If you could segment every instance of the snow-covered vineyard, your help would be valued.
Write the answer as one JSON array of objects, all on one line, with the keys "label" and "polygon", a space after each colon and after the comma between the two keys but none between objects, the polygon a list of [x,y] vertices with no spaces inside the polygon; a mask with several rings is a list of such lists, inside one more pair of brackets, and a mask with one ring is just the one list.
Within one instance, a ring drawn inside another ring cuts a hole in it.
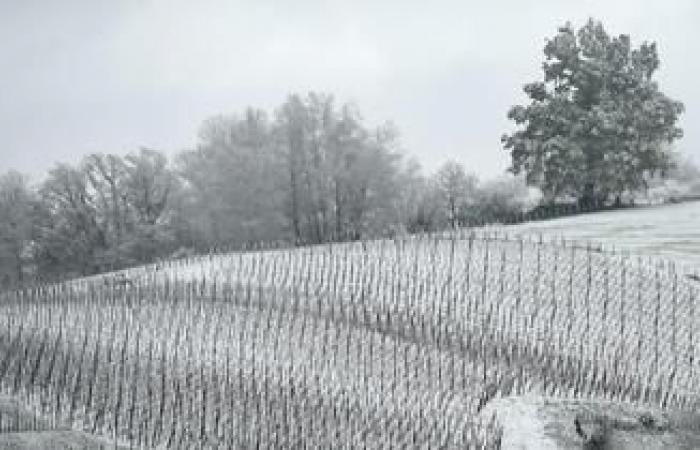
[{"label": "snow-covered vineyard", "polygon": [[42,424],[67,425],[141,448],[336,448],[340,441],[348,448],[499,448],[499,425],[480,411],[493,397],[526,393],[619,400],[679,409],[697,408],[700,403],[697,333],[699,288],[670,263],[606,251],[598,247],[556,239],[509,236],[498,230],[204,256],[130,270],[120,273],[0,295],[1,379],[3,391],[30,404]]}]

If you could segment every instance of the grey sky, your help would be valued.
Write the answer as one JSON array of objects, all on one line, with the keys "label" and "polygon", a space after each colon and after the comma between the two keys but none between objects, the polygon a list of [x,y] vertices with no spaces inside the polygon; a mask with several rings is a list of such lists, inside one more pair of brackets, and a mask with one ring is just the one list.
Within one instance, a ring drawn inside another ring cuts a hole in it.
[{"label": "grey sky", "polygon": [[693,0],[667,1],[440,1],[247,1],[45,0],[0,0],[0,172],[13,168],[39,177],[57,161],[75,162],[89,152],[125,153],[146,145],[173,154],[194,144],[201,121],[211,115],[239,111],[248,105],[272,109],[291,92],[321,91],[333,93],[339,101],[355,101],[369,124],[391,119],[401,131],[403,147],[430,171],[449,157],[462,161],[469,170],[488,177],[502,172],[508,164],[508,154],[500,148],[499,136],[511,127],[504,116],[509,106],[522,100],[521,85],[538,77],[544,40],[568,19],[579,27],[590,15],[603,21],[610,32],[631,34],[634,43],[650,39],[659,43],[662,65],[658,78],[664,91],[685,103],[687,110],[682,121],[685,137],[676,147],[700,160],[700,84],[696,80],[700,71],[700,4]]}]

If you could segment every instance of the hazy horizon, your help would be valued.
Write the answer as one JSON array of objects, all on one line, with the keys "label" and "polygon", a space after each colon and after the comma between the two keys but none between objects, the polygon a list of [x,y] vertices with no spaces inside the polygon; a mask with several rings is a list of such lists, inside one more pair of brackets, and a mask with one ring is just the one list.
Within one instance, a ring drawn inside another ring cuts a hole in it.
[{"label": "hazy horizon", "polygon": [[693,125],[699,121],[700,89],[694,79],[699,68],[700,32],[695,25],[700,17],[700,6],[691,0],[674,2],[584,1],[574,3],[497,1],[472,4],[461,2],[336,2],[305,1],[275,5],[269,1],[248,2],[79,1],[57,3],[0,1],[0,57],[3,94],[0,98],[0,131],[4,138],[0,162],[0,173],[13,168],[37,178],[57,162],[76,163],[83,155],[95,152],[124,154],[145,146],[171,155],[195,145],[200,123],[211,115],[236,113],[251,105],[271,111],[291,92],[304,93],[311,90],[333,94],[338,102],[354,102],[370,125],[391,120],[401,133],[402,148],[430,171],[449,158],[462,162],[468,170],[486,178],[505,171],[509,157],[500,144],[500,135],[512,128],[505,115],[511,105],[525,101],[520,89],[524,83],[540,78],[543,42],[568,20],[580,27],[590,16],[602,21],[610,34],[629,34],[636,45],[645,40],[658,42],[662,66],[657,76],[662,91],[687,106],[680,123],[686,135],[674,148],[700,161],[700,132]]}]

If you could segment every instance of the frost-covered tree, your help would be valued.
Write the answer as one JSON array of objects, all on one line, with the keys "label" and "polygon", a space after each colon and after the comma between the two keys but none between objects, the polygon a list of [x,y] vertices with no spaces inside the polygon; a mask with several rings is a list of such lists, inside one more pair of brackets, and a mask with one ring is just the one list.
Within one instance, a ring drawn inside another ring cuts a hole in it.
[{"label": "frost-covered tree", "polygon": [[41,186],[39,191],[44,213],[38,224],[38,262],[41,273],[46,277],[55,277],[63,275],[83,275],[97,272],[101,269],[99,261],[103,252],[108,249],[108,225],[101,220],[99,195],[91,188],[89,178],[84,170],[65,164],[59,164],[50,171],[48,177]]},{"label": "frost-covered tree", "polygon": [[269,241],[281,238],[285,231],[284,200],[282,190],[286,184],[281,160],[272,131],[272,124],[264,111],[250,108],[241,115],[215,116],[205,121],[201,128],[197,147],[180,155],[178,159],[178,171],[184,182],[184,188],[180,193],[180,211],[183,217],[182,226],[188,229],[187,233],[193,244],[204,248],[222,245],[233,245],[253,241]]},{"label": "frost-covered tree", "polygon": [[547,41],[544,50],[543,79],[526,85],[524,91],[530,99],[530,104],[514,106],[507,115],[518,126],[515,132],[503,136],[502,141],[512,160],[511,171],[516,174],[525,173],[530,184],[540,187],[546,198],[552,200],[561,196],[573,196],[583,203],[595,206],[611,200],[619,200],[622,194],[644,187],[647,176],[667,171],[671,163],[670,144],[682,136],[682,131],[676,124],[684,106],[661,92],[654,76],[660,62],[656,44],[645,42],[634,48],[628,35],[610,36],[600,22],[590,21],[576,32],[569,23],[560,28],[555,36]]},{"label": "frost-covered tree", "polygon": [[280,149],[287,182],[286,194],[287,202],[286,211],[293,238],[298,241],[321,242],[333,239],[354,239],[369,235],[385,234],[400,226],[401,191],[400,184],[405,168],[399,153],[396,129],[388,123],[372,129],[364,125],[358,110],[351,104],[336,105],[332,96],[310,92],[307,96],[291,95],[276,113],[275,135]]},{"label": "frost-covered tree", "polygon": [[31,262],[30,251],[33,237],[34,223],[36,211],[36,198],[28,184],[27,178],[16,172],[9,172],[0,176],[0,289],[23,283]]},{"label": "frost-covered tree", "polygon": [[462,165],[454,161],[450,160],[443,164],[439,169],[435,175],[434,180],[438,195],[444,208],[446,218],[449,226],[454,228],[458,226],[467,213],[468,208],[474,201],[478,179],[473,175],[468,175]]},{"label": "frost-covered tree", "polygon": [[165,156],[153,150],[143,149],[123,158],[116,155],[93,154],[84,158],[78,166],[59,164],[51,170],[39,189],[41,209],[35,220],[36,230],[35,250],[36,262],[43,276],[50,278],[71,275],[85,275],[150,261],[167,253],[174,245],[170,222],[170,194],[176,185],[176,179],[169,168]]}]

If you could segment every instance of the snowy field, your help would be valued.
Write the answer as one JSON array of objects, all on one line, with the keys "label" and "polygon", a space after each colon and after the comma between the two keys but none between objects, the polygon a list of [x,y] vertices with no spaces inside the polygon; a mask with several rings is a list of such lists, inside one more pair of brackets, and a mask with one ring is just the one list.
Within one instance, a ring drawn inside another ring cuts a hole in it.
[{"label": "snowy field", "polygon": [[656,256],[674,261],[683,267],[685,271],[692,273],[700,272],[700,201],[685,203],[585,214],[543,221],[532,222],[506,227],[511,233],[561,235],[574,240],[591,241],[601,243],[607,248],[623,251],[628,251],[638,255]]}]

